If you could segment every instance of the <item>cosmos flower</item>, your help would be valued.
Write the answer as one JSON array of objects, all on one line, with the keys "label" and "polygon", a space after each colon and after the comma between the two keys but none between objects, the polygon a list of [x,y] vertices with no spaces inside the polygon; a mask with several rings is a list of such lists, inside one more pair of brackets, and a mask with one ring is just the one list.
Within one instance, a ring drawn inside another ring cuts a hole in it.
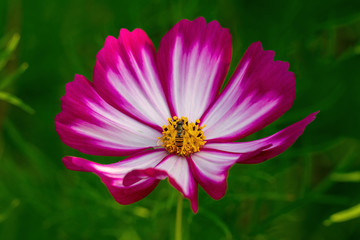
[{"label": "cosmos flower", "polygon": [[143,30],[137,29],[131,32],[122,28],[118,40],[110,35],[97,56],[92,82],[80,75],[75,75],[75,80],[66,85],[66,94],[62,98],[62,111],[55,118],[56,130],[65,144],[86,154],[109,156],[130,156],[124,160],[110,164],[100,164],[78,157],[64,157],[63,162],[68,169],[76,171],[92,172],[99,176],[119,204],[130,204],[140,200],[149,194],[161,180],[168,178],[171,185],[189,199],[194,212],[198,211],[198,184],[213,198],[218,200],[224,196],[227,186],[226,181],[229,169],[236,163],[249,164],[259,163],[276,156],[286,150],[303,132],[306,126],[315,119],[316,112],[311,114],[302,120],[268,137],[259,140],[235,142],[263,128],[277,119],[291,107],[295,97],[295,78],[293,73],[288,71],[288,62],[274,61],[274,51],[263,51],[260,42],[254,43],[249,47],[223,91],[220,90],[228,71],[232,53],[232,40],[228,30],[221,27],[216,20],[207,24],[204,18],[198,18],[193,21],[181,20],[162,38],[158,51]]}]

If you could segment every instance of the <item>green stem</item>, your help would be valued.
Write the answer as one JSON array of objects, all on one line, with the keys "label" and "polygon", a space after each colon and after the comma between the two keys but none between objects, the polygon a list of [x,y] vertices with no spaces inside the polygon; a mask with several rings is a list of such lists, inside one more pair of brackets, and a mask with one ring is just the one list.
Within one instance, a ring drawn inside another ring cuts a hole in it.
[{"label": "green stem", "polygon": [[182,216],[183,202],[183,198],[181,194],[179,194],[177,204],[176,216],[175,229],[175,240],[182,240]]}]

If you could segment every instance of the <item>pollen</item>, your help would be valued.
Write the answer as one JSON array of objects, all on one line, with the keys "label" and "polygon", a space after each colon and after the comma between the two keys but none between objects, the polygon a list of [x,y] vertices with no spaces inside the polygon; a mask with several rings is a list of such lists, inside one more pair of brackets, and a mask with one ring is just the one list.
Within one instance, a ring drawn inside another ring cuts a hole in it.
[{"label": "pollen", "polygon": [[200,127],[200,121],[198,118],[195,123],[189,122],[187,117],[176,118],[178,117],[173,115],[173,118],[168,118],[169,125],[165,125],[161,128],[163,128],[162,137],[159,137],[159,144],[163,146],[168,152],[182,156],[187,156],[191,154],[199,151],[206,143],[204,135],[202,129],[206,127],[206,125]]}]

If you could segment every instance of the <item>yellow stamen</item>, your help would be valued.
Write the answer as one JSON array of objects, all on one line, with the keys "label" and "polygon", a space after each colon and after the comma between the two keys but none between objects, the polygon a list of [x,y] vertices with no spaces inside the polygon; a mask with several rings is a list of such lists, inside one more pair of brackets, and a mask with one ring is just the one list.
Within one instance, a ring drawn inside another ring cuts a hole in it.
[{"label": "yellow stamen", "polygon": [[188,122],[188,118],[184,117],[179,118],[178,120],[177,116],[173,116],[173,118],[168,118],[169,124],[168,126],[164,125],[163,128],[163,136],[159,138],[162,145],[169,153],[173,153],[182,156],[187,156],[190,154],[200,151],[200,148],[202,148],[206,142],[205,137],[202,130],[206,125],[199,127],[200,122],[197,118],[196,123]]}]

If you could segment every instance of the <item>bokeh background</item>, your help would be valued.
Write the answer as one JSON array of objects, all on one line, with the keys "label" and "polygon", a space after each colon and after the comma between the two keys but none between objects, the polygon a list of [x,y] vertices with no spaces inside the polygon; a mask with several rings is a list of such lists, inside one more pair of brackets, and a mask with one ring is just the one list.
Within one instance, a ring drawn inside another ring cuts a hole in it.
[{"label": "bokeh background", "polygon": [[184,239],[248,239],[263,240],[302,239],[319,240],[360,239],[360,130],[360,2],[339,0],[269,1],[224,0],[212,1],[201,0],[183,1],[157,0],[150,1],[40,0],[0,0],[0,239],[117,239],[121,240],[156,239],[173,239],[177,192],[164,180],[148,197],[137,203],[127,206],[117,204],[97,177],[91,174],[65,170],[61,158],[66,155],[80,156],[103,163],[116,162],[118,158],[87,156],[62,144],[54,128],[54,117],[60,110],[60,98],[65,92],[65,84],[73,79],[75,73],[82,74],[91,79],[96,56],[108,35],[118,36],[120,28],[143,28],[157,47],[162,37],[175,23],[184,18],[191,20],[203,15],[207,21],[218,20],[223,27],[229,28],[233,38],[233,55],[230,74],[251,42],[261,41],[264,48],[274,50],[276,59],[290,62],[290,70],[296,73],[297,95],[292,109],[277,121],[249,138],[254,139],[267,136],[303,118],[313,111],[320,110],[318,117],[292,147],[280,156],[259,165],[236,165],[230,170],[227,195],[219,201],[212,200],[202,189],[199,193],[200,210],[194,216],[187,200],[184,204]]}]

